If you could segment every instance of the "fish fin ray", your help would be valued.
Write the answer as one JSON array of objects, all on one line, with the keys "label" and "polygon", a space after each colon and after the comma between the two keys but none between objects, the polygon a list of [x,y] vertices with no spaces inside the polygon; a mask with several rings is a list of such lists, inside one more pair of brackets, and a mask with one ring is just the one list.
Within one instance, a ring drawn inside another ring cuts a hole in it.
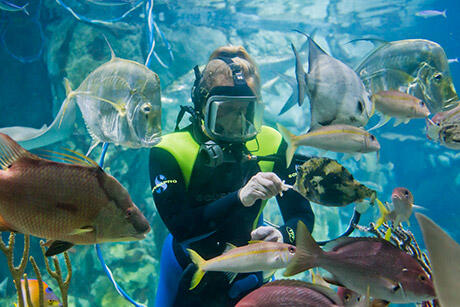
[{"label": "fish fin ray", "polygon": [[288,129],[281,125],[281,124],[277,123],[277,126],[278,130],[287,144],[286,155],[286,167],[289,167],[290,164],[297,148],[296,142],[292,140],[295,136],[295,135],[291,133]]},{"label": "fish fin ray", "polygon": [[36,155],[33,155],[22,147],[19,144],[6,134],[0,133],[0,166],[4,171],[18,159],[22,157],[32,157]]},{"label": "fish fin ray", "polygon": [[88,162],[78,157],[64,153],[59,152],[50,150],[41,149],[41,151],[52,153],[54,155],[40,155],[49,158],[56,158],[67,162],[72,164],[86,166],[90,165]]},{"label": "fish fin ray", "polygon": [[71,248],[74,244],[70,242],[56,240],[51,242],[47,242],[47,244],[51,243],[45,254],[47,257],[56,255],[61,253]]},{"label": "fish fin ray", "polygon": [[231,243],[227,242],[226,245],[226,247],[223,253],[225,253],[235,248],[237,248],[236,246]]},{"label": "fish fin ray", "polygon": [[198,253],[191,249],[187,249],[188,252],[192,262],[197,266],[197,270],[193,275],[189,290],[193,289],[199,284],[205,273],[205,272],[202,268],[202,267],[206,262]]},{"label": "fish fin ray", "polygon": [[384,115],[382,116],[381,116],[380,120],[376,125],[366,131],[369,131],[377,129],[385,125],[391,118],[390,116]]},{"label": "fish fin ray", "polygon": [[227,279],[229,284],[231,284],[235,279],[237,275],[237,273],[231,272],[224,272],[224,274]]},{"label": "fish fin ray", "polygon": [[296,245],[297,249],[295,254],[293,258],[287,267],[283,275],[286,276],[291,276],[309,269],[315,267],[317,264],[317,257],[323,254],[322,250],[312,237],[310,233],[305,225],[302,221],[298,221],[297,227],[296,240]]},{"label": "fish fin ray", "polygon": [[301,62],[300,57],[293,43],[291,43],[291,47],[294,53],[295,57],[295,72],[297,84],[297,92],[298,104],[300,107],[303,103],[307,89],[307,80],[306,76],[307,76],[304,70]]},{"label": "fish fin ray", "polygon": [[78,229],[76,229],[70,233],[68,234],[71,235],[77,235],[85,233],[91,232],[95,230],[94,227],[90,226],[85,226],[83,227],[82,227]]}]

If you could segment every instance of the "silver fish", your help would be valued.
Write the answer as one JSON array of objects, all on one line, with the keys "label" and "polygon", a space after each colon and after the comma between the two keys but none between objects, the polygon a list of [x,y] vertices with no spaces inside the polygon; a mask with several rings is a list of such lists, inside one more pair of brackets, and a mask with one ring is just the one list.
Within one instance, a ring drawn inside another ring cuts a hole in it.
[{"label": "silver fish", "polygon": [[438,16],[442,16],[445,18],[447,18],[446,12],[448,11],[446,10],[441,11],[435,10],[424,10],[418,12],[414,14],[419,17],[428,18]]},{"label": "silver fish", "polygon": [[345,124],[364,128],[373,112],[373,106],[368,93],[358,75],[349,67],[340,61],[328,55],[307,35],[309,43],[308,73],[305,73],[295,46],[291,44],[296,60],[296,77],[298,84],[298,102],[301,106],[305,96],[309,96],[310,102],[311,120],[310,131],[314,130],[327,125],[340,124]]},{"label": "silver fish", "polygon": [[432,268],[432,272],[435,289],[439,301],[443,307],[457,307],[460,301],[460,250],[460,245],[454,241],[451,237],[429,218],[424,215],[419,213],[414,213],[422,230],[424,239],[430,258]]},{"label": "silver fish", "polygon": [[367,41],[371,41],[380,45],[367,56],[363,60],[356,70],[371,94],[386,90],[394,90],[404,92],[420,99],[425,102],[432,114],[442,110],[447,110],[455,107],[458,97],[453,84],[446,55],[442,47],[438,44],[429,40],[417,39],[412,39],[388,42],[380,40],[370,39],[361,39]]},{"label": "silver fish", "polygon": [[159,142],[161,131],[161,105],[160,82],[158,76],[145,66],[133,61],[117,58],[112,50],[112,57],[110,61],[100,66],[88,75],[76,90],[72,90],[68,81],[66,81],[67,98],[63,106],[72,103],[74,99],[79,107],[93,141],[92,148],[100,142],[107,142],[132,148],[151,147]]}]

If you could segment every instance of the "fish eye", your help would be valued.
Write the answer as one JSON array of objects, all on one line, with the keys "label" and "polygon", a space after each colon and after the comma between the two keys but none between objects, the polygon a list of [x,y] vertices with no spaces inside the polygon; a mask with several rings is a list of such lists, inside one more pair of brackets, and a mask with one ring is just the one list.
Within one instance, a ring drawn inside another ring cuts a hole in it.
[{"label": "fish eye", "polygon": [[351,299],[351,295],[347,293],[347,294],[344,295],[344,301],[347,302]]},{"label": "fish eye", "polygon": [[150,113],[152,108],[151,109],[151,105],[147,103],[142,106],[142,111],[145,113]]},{"label": "fish eye", "polygon": [[426,281],[427,279],[425,275],[423,274],[419,274],[418,277],[419,280],[422,281]]},{"label": "fish eye", "polygon": [[404,191],[404,195],[406,198],[409,197],[409,192],[410,191],[406,190]]},{"label": "fish eye", "polygon": [[392,292],[396,293],[394,292],[396,292],[401,288],[399,284],[397,285],[396,285],[392,288]]},{"label": "fish eye", "polygon": [[426,106],[424,105],[426,104],[422,101],[420,101],[419,105],[422,107]]},{"label": "fish eye", "polygon": [[293,254],[296,252],[296,247],[292,246],[291,245],[288,249],[289,252]]},{"label": "fish eye", "polygon": [[370,135],[370,139],[373,141],[375,141],[375,139],[376,139],[374,135]]},{"label": "fish eye", "polygon": [[437,81],[441,81],[442,77],[442,74],[440,73],[438,73],[434,75],[433,78]]}]

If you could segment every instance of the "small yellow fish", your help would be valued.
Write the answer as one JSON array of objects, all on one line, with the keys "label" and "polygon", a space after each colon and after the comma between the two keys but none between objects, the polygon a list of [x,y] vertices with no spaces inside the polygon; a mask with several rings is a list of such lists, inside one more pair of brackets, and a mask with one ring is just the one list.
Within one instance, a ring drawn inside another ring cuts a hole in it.
[{"label": "small yellow fish", "polygon": [[[38,280],[34,279],[28,279],[28,285],[32,306],[27,303],[27,299],[25,285],[25,281],[21,278],[21,285],[24,303],[26,307],[33,307],[40,306],[39,301],[39,284]],[[43,282],[44,300],[44,306],[47,307],[58,306],[62,306],[62,305],[57,297],[54,293],[52,289],[45,283],[47,282]],[[15,302],[14,305],[16,307],[18,306]]]},{"label": "small yellow fish", "polygon": [[277,269],[285,268],[293,257],[297,248],[289,244],[276,242],[258,241],[250,241],[248,245],[237,247],[229,244],[229,249],[221,255],[206,261],[197,253],[191,249],[187,249],[190,255],[191,260],[198,268],[192,279],[190,290],[195,288],[199,283],[203,277],[206,271],[217,271],[237,273],[242,273],[264,271],[270,274]]}]

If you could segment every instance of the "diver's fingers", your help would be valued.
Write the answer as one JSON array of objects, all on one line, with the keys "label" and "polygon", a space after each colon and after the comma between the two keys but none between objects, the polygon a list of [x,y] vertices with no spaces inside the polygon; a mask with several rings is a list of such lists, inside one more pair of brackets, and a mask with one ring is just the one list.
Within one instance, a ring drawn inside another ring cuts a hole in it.
[{"label": "diver's fingers", "polygon": [[278,188],[278,187],[273,181],[266,179],[262,177],[259,177],[257,180],[261,187],[263,187],[269,191],[272,197],[278,194],[281,190],[281,188]]},{"label": "diver's fingers", "polygon": [[269,183],[266,185],[273,191],[274,195],[275,195],[282,191],[283,185],[282,181],[281,180],[275,173],[269,172],[261,172],[259,177],[260,179],[264,179],[265,181],[264,180],[265,184],[268,180]]}]

